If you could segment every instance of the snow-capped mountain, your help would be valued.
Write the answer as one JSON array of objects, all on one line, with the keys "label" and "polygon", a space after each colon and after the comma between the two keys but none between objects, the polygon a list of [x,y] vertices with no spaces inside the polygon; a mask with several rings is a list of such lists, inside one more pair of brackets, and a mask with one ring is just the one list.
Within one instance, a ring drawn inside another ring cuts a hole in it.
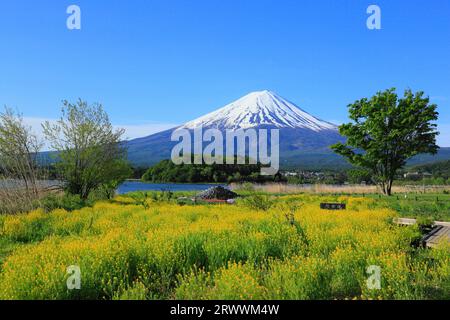
[{"label": "snow-capped mountain", "polygon": [[280,135],[280,147],[281,165],[293,165],[306,167],[313,167],[322,166],[328,162],[328,167],[336,167],[336,160],[342,164],[343,160],[330,151],[329,146],[343,139],[338,132],[337,126],[333,124],[319,119],[315,117],[273,92],[265,90],[251,93],[213,112],[175,128],[146,137],[133,140],[127,142],[129,160],[136,166],[146,166],[154,164],[160,160],[169,159],[173,147],[178,143],[170,141],[172,132],[179,129],[193,130],[201,126],[205,129],[216,128],[222,131],[253,128],[278,128]]},{"label": "snow-capped mountain", "polygon": [[213,112],[185,124],[180,128],[189,129],[194,129],[200,126],[207,128],[212,127],[222,129],[244,129],[262,126],[271,126],[279,128],[296,128],[309,129],[314,131],[329,130],[336,130],[337,128],[334,124],[321,120],[309,114],[292,103],[270,91],[266,90],[263,91],[253,92]]}]

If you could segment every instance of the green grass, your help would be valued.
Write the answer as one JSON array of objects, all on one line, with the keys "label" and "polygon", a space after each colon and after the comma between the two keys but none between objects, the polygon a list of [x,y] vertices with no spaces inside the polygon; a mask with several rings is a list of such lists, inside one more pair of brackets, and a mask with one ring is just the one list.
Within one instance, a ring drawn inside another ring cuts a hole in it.
[{"label": "green grass", "polygon": [[411,218],[428,218],[437,221],[450,221],[450,195],[440,194],[407,194],[407,196],[403,195],[396,195],[389,197],[382,196],[381,198],[377,195],[371,195],[367,196],[377,200],[377,206],[390,208],[398,212],[401,216]]},{"label": "green grass", "polygon": [[[389,208],[394,210],[399,213],[400,216],[408,218],[426,218],[435,221],[450,221],[450,195],[441,193],[419,194],[410,193],[408,194],[396,194],[389,197],[379,194],[355,194],[352,196],[375,199],[376,201],[373,207],[376,208]],[[270,195],[275,197],[288,195],[289,194],[275,193],[268,194],[260,191],[257,192],[241,190],[237,192],[242,196],[245,197],[253,195]],[[321,196],[324,202],[329,202],[338,201],[338,198],[342,196],[351,196],[348,194],[324,194],[319,196]]]}]

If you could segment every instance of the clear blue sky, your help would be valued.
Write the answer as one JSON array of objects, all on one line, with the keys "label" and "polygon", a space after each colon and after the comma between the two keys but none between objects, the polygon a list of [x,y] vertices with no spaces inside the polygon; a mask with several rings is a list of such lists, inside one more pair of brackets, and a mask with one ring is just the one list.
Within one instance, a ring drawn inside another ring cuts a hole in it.
[{"label": "clear blue sky", "polygon": [[[27,118],[57,118],[61,99],[74,100],[79,97],[92,102],[102,102],[114,123],[123,125],[167,125],[182,123],[214,110],[251,91],[269,89],[294,102],[307,111],[326,120],[341,122],[346,120],[347,104],[357,99],[387,88],[423,90],[439,105],[441,137],[439,143],[450,147],[450,1],[352,0],[304,1],[292,0],[73,0],[1,0],[0,5],[0,104],[19,108]],[[373,31],[366,28],[366,10],[369,4],[378,4],[382,11],[382,30]],[[82,30],[69,31],[66,27],[66,8],[72,4],[80,5],[82,13]],[[142,126],[133,134],[138,135],[148,130]]]}]

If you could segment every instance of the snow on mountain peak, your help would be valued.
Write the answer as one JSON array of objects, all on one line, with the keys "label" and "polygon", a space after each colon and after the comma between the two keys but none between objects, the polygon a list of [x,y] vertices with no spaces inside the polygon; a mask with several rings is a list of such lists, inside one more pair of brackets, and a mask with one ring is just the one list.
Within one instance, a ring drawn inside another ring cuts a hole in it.
[{"label": "snow on mountain peak", "polygon": [[206,128],[231,129],[231,130],[244,129],[265,125],[280,128],[300,128],[309,129],[314,131],[329,130],[336,130],[337,128],[334,124],[321,120],[309,114],[290,102],[270,91],[265,90],[250,93],[243,97],[213,112],[185,124],[180,128],[191,129],[195,129],[201,125]]}]

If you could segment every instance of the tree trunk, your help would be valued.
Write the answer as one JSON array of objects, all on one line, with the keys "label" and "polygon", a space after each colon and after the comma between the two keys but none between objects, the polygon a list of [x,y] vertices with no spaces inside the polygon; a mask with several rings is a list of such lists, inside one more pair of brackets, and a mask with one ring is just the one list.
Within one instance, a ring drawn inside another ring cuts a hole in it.
[{"label": "tree trunk", "polygon": [[391,196],[392,194],[392,187],[393,181],[391,180],[389,180],[385,182],[384,181],[380,183],[380,186],[382,191],[384,195]]},{"label": "tree trunk", "polygon": [[392,194],[392,191],[393,179],[390,179],[387,183],[386,188],[387,186],[386,190],[386,194],[389,196],[393,195]]},{"label": "tree trunk", "polygon": [[387,196],[391,196],[392,194],[392,190],[391,192],[392,188],[392,185],[391,187],[390,185],[386,187],[386,194]]},{"label": "tree trunk", "polygon": [[386,186],[384,182],[383,181],[379,183],[380,187],[382,191],[382,193],[386,195]]}]

